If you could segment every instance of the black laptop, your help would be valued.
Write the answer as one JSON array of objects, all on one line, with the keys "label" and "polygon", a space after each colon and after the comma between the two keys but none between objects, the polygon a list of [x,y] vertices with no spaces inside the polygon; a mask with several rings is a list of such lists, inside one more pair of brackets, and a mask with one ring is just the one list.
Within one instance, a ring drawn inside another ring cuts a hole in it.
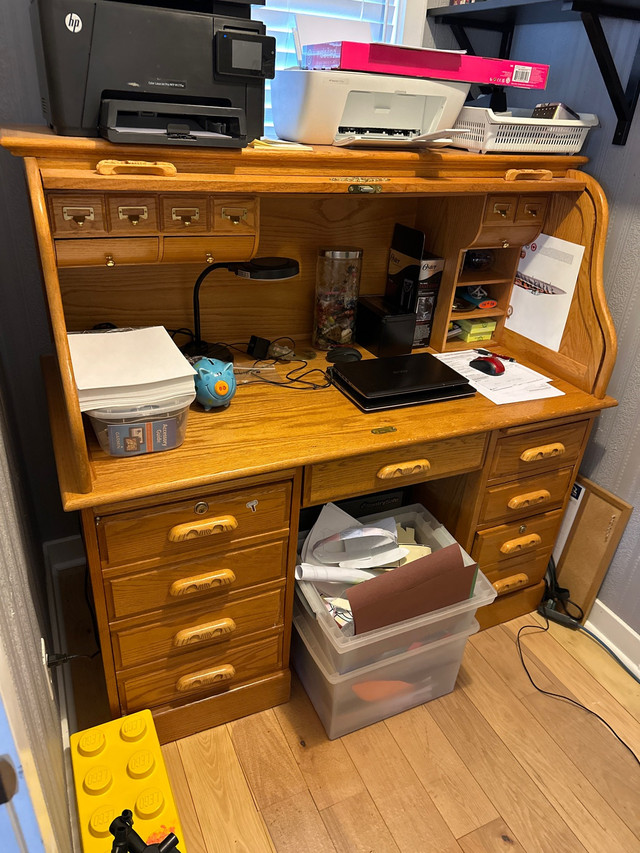
[{"label": "black laptop", "polygon": [[332,364],[329,371],[333,383],[362,410],[366,412],[375,411],[467,397],[473,395],[475,391],[466,378],[429,353],[412,354]]}]

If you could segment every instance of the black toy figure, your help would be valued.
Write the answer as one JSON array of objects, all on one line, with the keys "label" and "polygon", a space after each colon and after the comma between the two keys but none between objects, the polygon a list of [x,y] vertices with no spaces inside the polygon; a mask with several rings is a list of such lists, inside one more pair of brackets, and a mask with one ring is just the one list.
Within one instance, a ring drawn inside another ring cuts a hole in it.
[{"label": "black toy figure", "polygon": [[164,840],[158,843],[147,845],[133,829],[132,810],[125,809],[120,816],[113,820],[109,827],[109,831],[114,837],[111,853],[169,853],[173,851],[180,853],[177,848],[179,840],[173,832],[167,835]]}]

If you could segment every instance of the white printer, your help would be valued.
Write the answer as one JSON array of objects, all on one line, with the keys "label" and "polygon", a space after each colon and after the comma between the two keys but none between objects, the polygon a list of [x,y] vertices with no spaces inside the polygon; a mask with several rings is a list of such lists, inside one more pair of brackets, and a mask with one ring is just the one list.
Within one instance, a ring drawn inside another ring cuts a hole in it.
[{"label": "white printer", "polygon": [[447,136],[443,131],[452,128],[468,94],[470,83],[361,72],[321,70],[308,70],[295,67],[277,71],[271,86],[274,128],[279,138],[300,143],[329,145],[409,147],[431,142]]}]

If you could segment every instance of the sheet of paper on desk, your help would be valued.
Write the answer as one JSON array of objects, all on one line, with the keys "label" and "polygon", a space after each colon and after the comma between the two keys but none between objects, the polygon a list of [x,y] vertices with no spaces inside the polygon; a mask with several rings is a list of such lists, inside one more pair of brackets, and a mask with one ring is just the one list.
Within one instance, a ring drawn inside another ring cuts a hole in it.
[{"label": "sheet of paper on desk", "polygon": [[445,353],[435,353],[436,357],[467,378],[476,390],[496,404],[505,404],[564,395],[564,392],[550,385],[551,379],[517,362],[504,362],[505,372],[497,376],[487,375],[470,366],[470,361],[479,356],[474,350],[464,350]]},{"label": "sheet of paper on desk", "polygon": [[505,327],[558,352],[568,316],[584,251],[584,246],[542,234],[537,240],[523,248],[512,292],[509,313],[505,322]]}]

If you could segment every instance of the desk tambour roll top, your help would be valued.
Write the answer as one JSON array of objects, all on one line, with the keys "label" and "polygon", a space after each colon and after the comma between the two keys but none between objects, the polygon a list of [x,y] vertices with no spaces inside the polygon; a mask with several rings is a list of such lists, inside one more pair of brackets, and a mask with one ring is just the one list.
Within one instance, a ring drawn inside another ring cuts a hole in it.
[{"label": "desk tambour roll top", "polygon": [[[615,402],[604,395],[615,357],[615,337],[603,294],[601,271],[607,212],[601,189],[578,169],[585,158],[469,154],[465,152],[377,152],[319,148],[309,151],[162,150],[162,157],[177,166],[174,176],[96,173],[96,163],[105,158],[156,160],[157,151],[23,131],[3,134],[2,144],[25,159],[57,355],[47,369],[53,434],[64,508],[82,511],[111,709],[115,715],[151,706],[163,741],[286,700],[295,548],[299,507],[405,486],[439,518],[478,561],[501,595],[482,618],[486,625],[528,610],[539,601],[541,580],[595,415]],[[498,304],[466,315],[496,320],[492,342],[553,377],[564,396],[499,407],[480,397],[364,416],[334,388],[304,393],[258,385],[242,386],[228,410],[211,415],[192,409],[184,445],[173,451],[123,460],[106,456],[85,428],[79,411],[66,334],[106,321],[125,326],[161,324],[172,330],[191,326],[192,283],[206,264],[274,254],[299,258],[301,275],[285,282],[243,282],[219,269],[201,293],[202,332],[208,340],[244,341],[254,334],[271,339],[286,335],[299,342],[310,338],[317,248],[346,243],[363,247],[362,293],[383,293],[392,231],[396,221],[425,230],[428,250],[446,260],[429,344],[436,352],[470,345],[446,340],[457,285],[482,284]],[[558,353],[504,328],[521,248],[542,232],[585,245],[584,259]],[[492,269],[480,273],[463,268],[466,250],[492,248]]]}]

